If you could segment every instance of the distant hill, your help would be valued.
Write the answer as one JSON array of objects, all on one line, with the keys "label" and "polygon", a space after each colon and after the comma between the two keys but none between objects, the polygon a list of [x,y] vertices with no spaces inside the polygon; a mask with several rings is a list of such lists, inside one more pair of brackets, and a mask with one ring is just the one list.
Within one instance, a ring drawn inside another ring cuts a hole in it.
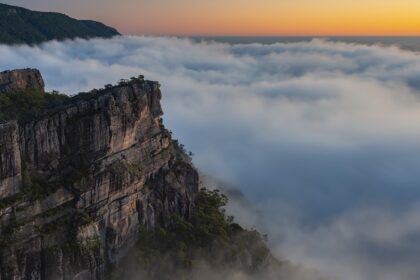
[{"label": "distant hill", "polygon": [[99,22],[88,20],[77,20],[63,14],[50,12],[43,12],[33,11],[19,7],[4,4],[0,4],[0,43],[7,44],[36,44],[53,39],[60,40],[78,38],[88,38],[97,37],[108,38],[119,34],[117,30],[107,26]]}]

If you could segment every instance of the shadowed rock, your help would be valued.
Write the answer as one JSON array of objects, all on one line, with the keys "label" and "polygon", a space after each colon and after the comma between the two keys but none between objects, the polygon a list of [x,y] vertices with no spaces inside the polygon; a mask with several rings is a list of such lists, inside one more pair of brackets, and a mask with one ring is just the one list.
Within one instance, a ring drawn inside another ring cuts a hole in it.
[{"label": "shadowed rock", "polygon": [[[160,104],[161,95],[158,83],[139,78],[73,97],[64,105],[49,109],[41,115],[21,121],[9,121],[0,125],[0,280],[39,279],[102,279],[108,263],[116,263],[138,239],[140,228],[152,229],[162,224],[167,216],[177,214],[185,219],[190,218],[198,188],[198,176],[189,159],[171,138],[171,134],[165,129],[160,118],[163,113]],[[26,69],[0,73],[0,87],[3,91],[44,90],[44,83],[38,70]]]}]

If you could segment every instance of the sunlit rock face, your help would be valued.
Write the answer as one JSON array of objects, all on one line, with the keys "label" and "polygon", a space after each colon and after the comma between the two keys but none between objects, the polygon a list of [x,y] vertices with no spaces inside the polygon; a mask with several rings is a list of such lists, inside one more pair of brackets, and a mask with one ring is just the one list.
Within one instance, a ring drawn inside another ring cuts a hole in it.
[{"label": "sunlit rock face", "polygon": [[16,70],[0,72],[0,92],[5,92],[25,90],[44,90],[44,82],[42,77],[40,73],[37,69],[18,69]]},{"label": "sunlit rock face", "polygon": [[[65,105],[49,109],[41,115],[25,121],[11,121],[0,124],[0,280],[15,279],[102,279],[108,264],[117,262],[137,240],[140,227],[151,229],[164,223],[169,215],[178,214],[188,220],[192,211],[195,197],[198,191],[198,176],[188,157],[172,140],[170,134],[162,124],[161,117],[163,113],[160,104],[161,95],[158,82],[145,81],[140,77],[100,90],[95,90],[75,96]],[[45,85],[38,70],[27,69],[0,73],[0,91],[43,90]]]}]

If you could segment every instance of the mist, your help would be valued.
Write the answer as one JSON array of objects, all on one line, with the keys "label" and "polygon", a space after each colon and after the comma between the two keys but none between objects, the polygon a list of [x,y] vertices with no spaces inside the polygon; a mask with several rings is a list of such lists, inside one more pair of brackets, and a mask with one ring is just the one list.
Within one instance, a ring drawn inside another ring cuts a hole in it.
[{"label": "mist", "polygon": [[185,146],[195,154],[194,163],[205,173],[239,190],[247,203],[232,202],[229,211],[235,215],[238,221],[250,227],[256,227],[269,236],[269,243],[275,255],[320,271],[325,276],[346,280],[395,279],[404,280],[420,278],[420,242],[420,99],[420,58],[416,53],[399,49],[395,46],[362,45],[317,39],[307,42],[264,44],[228,44],[167,37],[145,37],[123,36],[109,40],[95,39],[45,43],[37,47],[0,45],[0,70],[33,67],[41,70],[48,90],[57,90],[72,95],[140,74],[160,82],[163,96],[164,123]]}]

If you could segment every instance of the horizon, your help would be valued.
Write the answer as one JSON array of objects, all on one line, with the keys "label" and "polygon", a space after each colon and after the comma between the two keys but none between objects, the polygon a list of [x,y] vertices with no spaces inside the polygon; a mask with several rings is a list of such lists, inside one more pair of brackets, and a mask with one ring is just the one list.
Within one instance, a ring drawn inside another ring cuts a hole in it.
[{"label": "horizon", "polygon": [[420,10],[420,3],[410,0],[403,4],[395,1],[391,1],[384,3],[378,0],[370,0],[362,5],[346,0],[331,4],[328,0],[322,0],[315,4],[311,3],[307,0],[279,3],[269,0],[264,0],[258,5],[248,0],[239,5],[235,2],[223,4],[223,9],[216,3],[197,3],[185,0],[177,0],[170,4],[166,3],[137,3],[132,0],[121,1],[118,6],[110,1],[103,1],[95,0],[83,1],[79,0],[70,2],[47,0],[42,0],[35,2],[27,0],[5,0],[0,3],[38,11],[63,13],[73,18],[97,20],[115,28],[121,33],[127,35],[206,37],[377,37],[420,37],[420,19],[416,16]]},{"label": "horizon", "polygon": [[229,280],[411,280],[420,278],[420,44],[420,16],[420,1],[366,0],[362,3],[303,0],[263,0],[257,5],[250,0],[215,1],[185,0],[121,0],[117,3],[112,0],[5,0],[11,3],[0,6],[0,280],[23,280],[30,276],[43,280],[74,279],[150,280],[179,279],[204,280],[222,279]]}]

